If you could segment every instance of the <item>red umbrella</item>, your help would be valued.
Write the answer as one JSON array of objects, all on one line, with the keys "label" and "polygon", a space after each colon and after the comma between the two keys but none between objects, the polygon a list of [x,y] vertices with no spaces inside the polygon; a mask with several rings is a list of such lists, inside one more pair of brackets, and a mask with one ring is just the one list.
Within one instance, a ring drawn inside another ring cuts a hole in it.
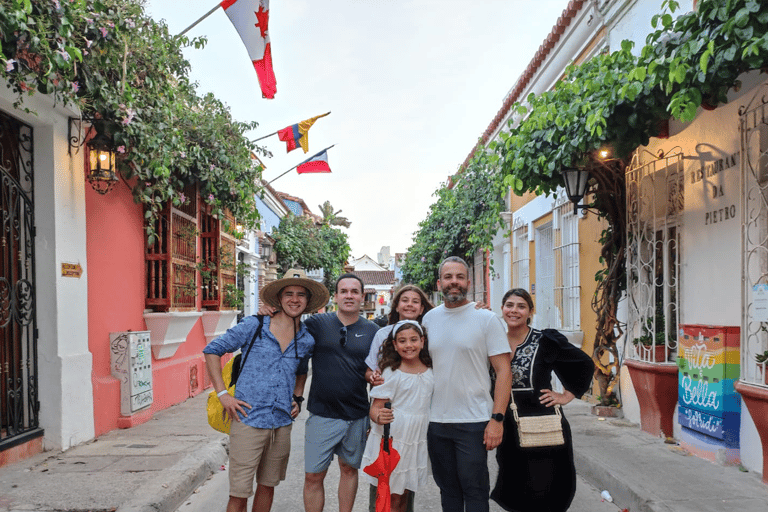
[{"label": "red umbrella", "polygon": [[[371,464],[364,468],[364,472],[373,477],[378,479],[376,507],[376,512],[390,512],[391,508],[391,493],[389,483],[389,478],[392,472],[397,465],[400,459],[400,455],[394,447],[390,447],[390,424],[384,425],[384,433],[381,443],[380,453],[377,459]],[[391,408],[391,403],[389,402],[385,403],[385,408]]]}]

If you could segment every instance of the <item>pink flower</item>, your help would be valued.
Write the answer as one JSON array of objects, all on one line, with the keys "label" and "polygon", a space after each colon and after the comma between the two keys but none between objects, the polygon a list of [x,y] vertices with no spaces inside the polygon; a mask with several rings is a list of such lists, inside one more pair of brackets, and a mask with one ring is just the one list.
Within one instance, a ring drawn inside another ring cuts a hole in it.
[{"label": "pink flower", "polygon": [[16,60],[14,59],[10,59],[6,61],[6,70],[7,72],[11,72],[13,69],[16,62]]},{"label": "pink flower", "polygon": [[59,0],[52,0],[54,5],[58,10],[60,7],[60,5]]},{"label": "pink flower", "polygon": [[181,203],[184,203],[186,201],[186,197],[184,193],[183,192],[179,194],[179,199]]},{"label": "pink flower", "polygon": [[215,169],[215,165],[211,164],[210,163],[210,167],[209,167],[212,172]]},{"label": "pink flower", "polygon": [[130,28],[135,28],[135,23],[132,19],[128,19],[127,21],[126,19],[126,25]]},{"label": "pink flower", "polygon": [[117,147],[117,151],[122,154],[124,154],[126,150],[125,146],[123,145]]},{"label": "pink flower", "polygon": [[182,158],[186,158],[186,153],[183,151],[181,151],[179,156]]},{"label": "pink flower", "polygon": [[70,60],[70,56],[69,55],[66,51],[62,50],[57,50],[57,53],[61,56],[64,61],[68,61]]},{"label": "pink flower", "polygon": [[422,262],[424,262],[427,260],[425,259],[427,258],[423,257],[421,259]]},{"label": "pink flower", "polygon": [[102,34],[102,36],[106,38],[108,32],[106,28],[102,27],[98,30],[100,30]]},{"label": "pink flower", "polygon": [[71,83],[72,92],[76,94],[79,90],[79,83],[76,81]]},{"label": "pink flower", "polygon": [[213,202],[214,200],[214,196],[213,194],[209,194],[208,198],[209,202]]},{"label": "pink flower", "polygon": [[127,110],[126,108],[126,116],[122,121],[122,125],[127,125],[131,123],[137,112],[133,109],[128,108]]}]

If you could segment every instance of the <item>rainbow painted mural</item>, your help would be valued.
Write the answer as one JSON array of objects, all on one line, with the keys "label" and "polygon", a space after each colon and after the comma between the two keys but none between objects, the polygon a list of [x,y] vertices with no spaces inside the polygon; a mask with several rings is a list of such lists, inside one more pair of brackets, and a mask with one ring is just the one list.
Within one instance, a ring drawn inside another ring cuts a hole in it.
[{"label": "rainbow painted mural", "polygon": [[678,394],[678,422],[682,426],[681,445],[689,451],[700,457],[724,464],[736,464],[740,462],[739,444],[741,397],[734,389],[734,383],[740,376],[740,328],[736,327],[693,325],[681,325],[678,352],[679,381]]}]

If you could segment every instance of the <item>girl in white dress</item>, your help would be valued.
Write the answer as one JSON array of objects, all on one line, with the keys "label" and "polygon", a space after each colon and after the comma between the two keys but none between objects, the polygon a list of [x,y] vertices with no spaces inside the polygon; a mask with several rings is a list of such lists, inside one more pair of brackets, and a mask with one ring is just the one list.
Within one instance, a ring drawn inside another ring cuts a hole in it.
[{"label": "girl in white dress", "polygon": [[[369,415],[374,424],[368,438],[361,467],[366,467],[375,461],[379,454],[384,424],[391,424],[392,447],[398,451],[401,458],[390,478],[391,500],[391,511],[396,512],[405,512],[409,492],[414,492],[428,483],[429,465],[427,450],[427,432],[431,399],[434,386],[434,381],[425,333],[420,324],[413,320],[403,320],[396,324],[382,346],[379,366],[382,370],[384,383],[373,388],[370,393],[373,400]],[[377,485],[377,480],[363,472],[363,478],[372,485]],[[384,404],[389,401],[393,403],[391,408],[385,408]]]}]

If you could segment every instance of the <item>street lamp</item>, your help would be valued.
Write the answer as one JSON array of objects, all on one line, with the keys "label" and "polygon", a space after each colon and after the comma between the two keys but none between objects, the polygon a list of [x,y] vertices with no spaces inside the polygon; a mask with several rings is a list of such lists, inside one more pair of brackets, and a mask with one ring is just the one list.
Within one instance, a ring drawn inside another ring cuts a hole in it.
[{"label": "street lamp", "polygon": [[589,171],[581,168],[566,168],[561,171],[564,178],[566,193],[568,197],[574,204],[576,209],[580,208],[585,209],[589,207],[583,205],[578,204],[585,195],[589,178]]}]

